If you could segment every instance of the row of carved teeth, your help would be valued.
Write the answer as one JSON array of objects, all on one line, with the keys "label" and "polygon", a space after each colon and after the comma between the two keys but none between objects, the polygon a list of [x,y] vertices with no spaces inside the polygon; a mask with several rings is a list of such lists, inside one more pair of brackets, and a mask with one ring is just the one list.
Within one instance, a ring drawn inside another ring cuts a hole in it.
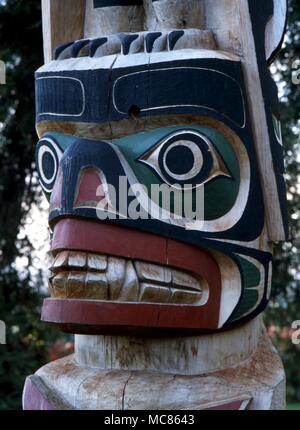
[{"label": "row of carved teeth", "polygon": [[71,58],[86,57],[101,57],[109,55],[120,54],[126,55],[139,53],[143,52],[147,53],[169,51],[184,49],[216,49],[216,45],[213,33],[209,30],[188,29],[186,30],[176,30],[168,32],[151,32],[129,33],[122,33],[105,36],[93,39],[83,39],[64,44],[58,47],[55,52],[55,60],[62,60]]},{"label": "row of carved teeth", "polygon": [[203,289],[200,281],[190,274],[160,265],[89,253],[64,251],[57,255],[51,268],[52,276],[50,277],[49,288],[52,297],[63,299],[107,300],[125,302],[134,302],[195,305],[201,303],[203,296]]}]

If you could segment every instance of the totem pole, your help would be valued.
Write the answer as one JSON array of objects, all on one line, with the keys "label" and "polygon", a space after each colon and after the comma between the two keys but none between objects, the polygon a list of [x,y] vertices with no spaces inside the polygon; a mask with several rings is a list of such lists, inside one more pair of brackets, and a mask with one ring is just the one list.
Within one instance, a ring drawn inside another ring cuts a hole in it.
[{"label": "totem pole", "polygon": [[[49,282],[50,297],[43,304],[42,319],[51,326],[75,335],[75,354],[47,365],[26,380],[24,392],[24,409],[109,409],[113,410],[148,409],[282,409],[285,404],[285,376],[281,361],[266,335],[261,316],[270,298],[272,273],[272,243],[288,238],[283,161],[277,91],[268,69],[281,45],[285,29],[287,10],[286,0],[42,0],[45,56],[45,65],[36,72],[37,143],[36,160],[41,185],[50,203],[49,219],[53,260]],[[202,217],[176,216],[186,202],[201,203]],[[152,197],[152,186],[165,186],[173,192],[169,203]],[[180,194],[182,199],[179,207],[175,201]],[[140,216],[131,216],[133,207]]]}]

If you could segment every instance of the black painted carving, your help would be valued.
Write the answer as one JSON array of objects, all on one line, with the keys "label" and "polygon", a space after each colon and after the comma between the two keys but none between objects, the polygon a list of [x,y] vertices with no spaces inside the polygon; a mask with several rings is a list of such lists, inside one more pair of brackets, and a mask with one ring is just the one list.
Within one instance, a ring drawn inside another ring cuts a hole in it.
[{"label": "black painted carving", "polygon": [[90,44],[89,49],[90,47],[90,56],[93,57],[95,55],[98,48],[104,45],[107,41],[108,40],[107,37],[101,37],[103,38],[98,38],[91,41]]},{"label": "black painted carving", "polygon": [[122,51],[124,55],[128,55],[129,53],[131,44],[140,36],[137,34],[132,34],[120,33],[119,36],[122,46]]},{"label": "black painted carving", "polygon": [[168,36],[169,46],[170,51],[172,51],[174,48],[178,40],[184,35],[184,31],[182,30],[176,30],[171,32],[170,32]]},{"label": "black painted carving", "polygon": [[72,46],[73,46],[73,42],[69,42],[65,43],[57,47],[55,51],[54,58],[56,60],[58,60],[59,57],[64,51]]},{"label": "black painted carving", "polygon": [[82,48],[89,44],[89,40],[87,39],[83,40],[80,40],[74,43],[72,47],[72,57],[77,58]]},{"label": "black painted carving", "polygon": [[157,39],[162,36],[162,33],[160,32],[151,32],[153,33],[148,33],[145,38],[145,43],[146,51],[147,53],[151,53],[153,49],[154,44]]},{"label": "black painted carving", "polygon": [[[120,69],[112,69],[84,70],[47,73],[38,73],[36,83],[37,105],[37,121],[49,120],[100,123],[128,118],[128,112],[131,106],[135,105],[139,106],[141,116],[184,113],[195,114],[208,114],[222,119],[226,118],[232,123],[240,127],[245,126],[245,112],[244,97],[241,85],[242,81],[241,63],[214,59],[212,60],[184,60],[171,63],[162,63],[154,66],[149,70],[147,65],[124,70]],[[108,116],[107,107],[108,102],[111,108]],[[83,98],[86,104],[83,107]]]}]

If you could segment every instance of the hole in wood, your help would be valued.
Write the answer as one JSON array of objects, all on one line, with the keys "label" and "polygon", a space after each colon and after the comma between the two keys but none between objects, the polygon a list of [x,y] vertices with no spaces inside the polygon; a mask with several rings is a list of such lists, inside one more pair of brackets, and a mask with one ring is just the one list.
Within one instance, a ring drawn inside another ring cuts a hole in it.
[{"label": "hole in wood", "polygon": [[133,118],[135,119],[139,117],[141,112],[141,111],[140,107],[136,105],[132,105],[129,109],[128,111],[128,115]]}]

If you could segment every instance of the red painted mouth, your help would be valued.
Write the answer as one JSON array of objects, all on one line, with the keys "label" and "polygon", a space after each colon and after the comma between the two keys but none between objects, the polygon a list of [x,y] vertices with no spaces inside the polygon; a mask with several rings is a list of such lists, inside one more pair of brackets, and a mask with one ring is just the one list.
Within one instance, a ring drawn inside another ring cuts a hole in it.
[{"label": "red painted mouth", "polygon": [[212,330],[218,328],[221,293],[221,276],[219,267],[215,260],[207,251],[179,242],[151,234],[118,226],[86,220],[62,219],[55,225],[51,251],[55,254],[66,250],[105,255],[147,262],[187,272],[205,281],[208,290],[207,299],[202,305],[194,306],[180,304],[132,303],[117,301],[70,299],[47,299],[44,304],[42,320],[56,324],[64,330],[79,333],[98,333],[135,331],[154,330]]}]

